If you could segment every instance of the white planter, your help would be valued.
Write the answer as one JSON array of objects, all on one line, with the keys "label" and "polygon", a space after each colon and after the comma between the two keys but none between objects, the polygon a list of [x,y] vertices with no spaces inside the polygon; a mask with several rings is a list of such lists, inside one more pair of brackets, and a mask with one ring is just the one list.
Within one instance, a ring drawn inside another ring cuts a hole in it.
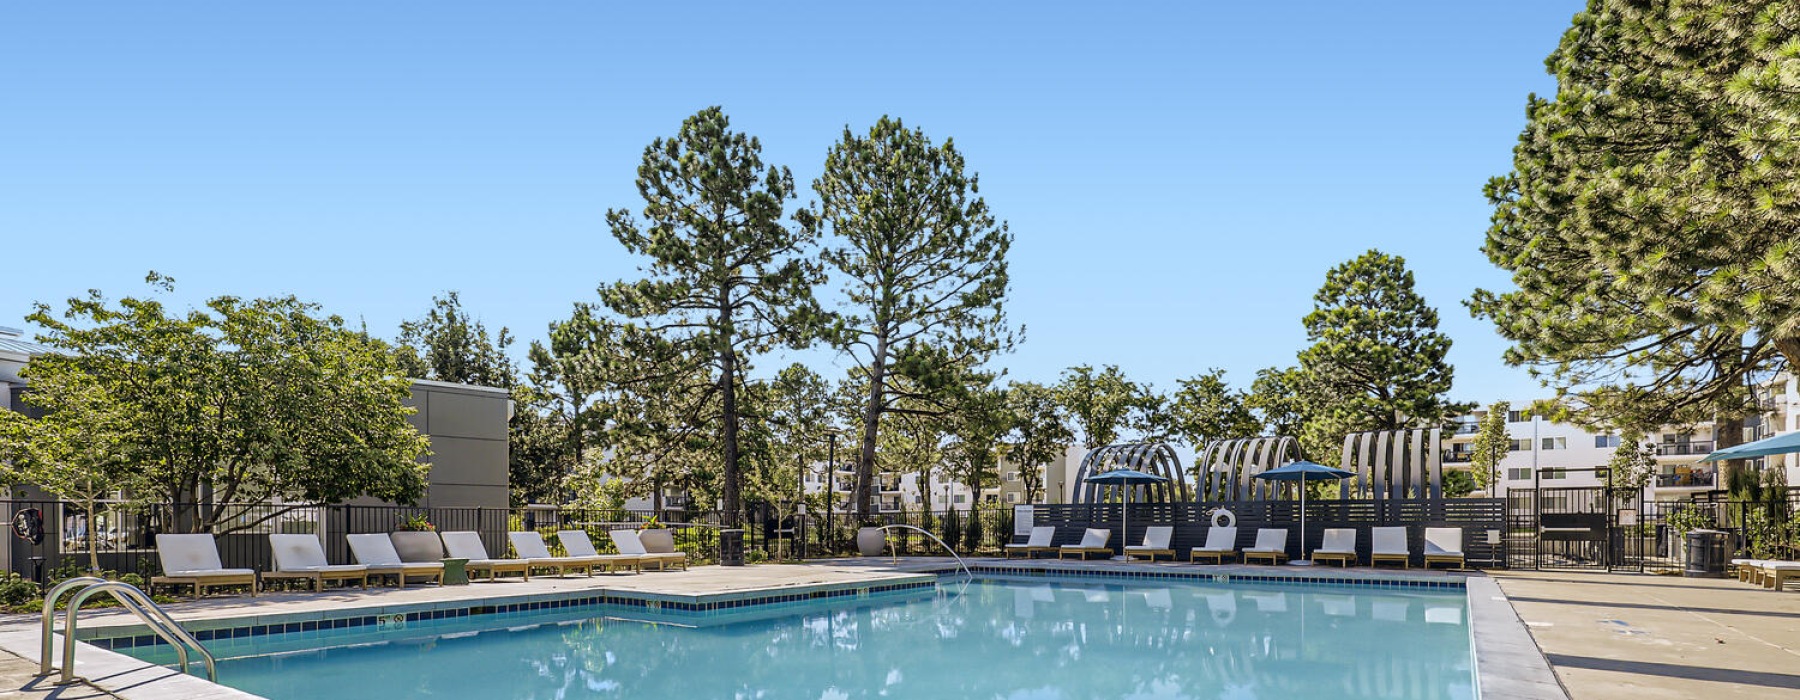
[{"label": "white planter", "polygon": [[877,527],[864,527],[857,530],[856,541],[859,554],[866,557],[881,556],[886,550],[886,537],[885,532]]},{"label": "white planter", "polygon": [[639,531],[639,538],[646,551],[653,553],[673,553],[675,549],[671,530],[666,529],[648,529]]},{"label": "white planter", "polygon": [[445,552],[439,534],[433,531],[400,531],[389,534],[396,551],[404,562],[439,562],[444,558]]}]

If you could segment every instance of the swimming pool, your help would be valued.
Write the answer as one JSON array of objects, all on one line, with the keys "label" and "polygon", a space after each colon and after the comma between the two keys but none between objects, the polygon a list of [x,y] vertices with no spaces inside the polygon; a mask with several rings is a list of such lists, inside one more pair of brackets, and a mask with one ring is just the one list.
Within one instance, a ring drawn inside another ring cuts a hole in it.
[{"label": "swimming pool", "polygon": [[[607,605],[569,607],[498,619],[481,616],[224,640],[208,643],[220,657],[219,682],[276,700],[325,697],[620,698],[1005,698],[1022,700],[1080,698],[1474,698],[1478,694],[1464,591],[1242,583],[979,579],[872,596],[705,614],[675,614]],[[170,663],[168,647],[120,649],[155,663]]]}]

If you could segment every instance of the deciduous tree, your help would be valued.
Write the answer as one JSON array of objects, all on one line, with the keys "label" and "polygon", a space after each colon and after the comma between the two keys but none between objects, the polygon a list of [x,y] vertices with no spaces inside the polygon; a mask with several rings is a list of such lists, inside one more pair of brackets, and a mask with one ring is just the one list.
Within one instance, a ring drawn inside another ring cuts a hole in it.
[{"label": "deciduous tree", "polygon": [[1150,422],[1146,420],[1154,409],[1152,395],[1146,388],[1126,378],[1116,365],[1106,365],[1098,373],[1088,364],[1065,369],[1053,391],[1058,402],[1067,412],[1085,447],[1089,450],[1118,442],[1120,430],[1135,426],[1141,427]]},{"label": "deciduous tree", "polygon": [[1231,389],[1225,380],[1223,370],[1213,369],[1192,378],[1179,380],[1180,387],[1173,395],[1169,410],[1170,432],[1198,451],[1212,441],[1255,436],[1262,428],[1262,424],[1252,412],[1243,392]]},{"label": "deciduous tree", "polygon": [[1036,503],[1042,497],[1045,482],[1043,467],[1064,458],[1068,448],[1074,439],[1053,391],[1049,388],[1033,382],[1013,382],[1005,392],[1012,425],[1006,437],[1007,459],[1018,467],[1027,502]]}]

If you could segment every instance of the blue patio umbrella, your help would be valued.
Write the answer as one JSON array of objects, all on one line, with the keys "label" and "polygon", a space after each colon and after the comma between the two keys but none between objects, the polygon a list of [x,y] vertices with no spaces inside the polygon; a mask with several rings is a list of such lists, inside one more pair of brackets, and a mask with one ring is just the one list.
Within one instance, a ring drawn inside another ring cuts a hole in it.
[{"label": "blue patio umbrella", "polygon": [[1790,432],[1772,437],[1719,450],[1707,455],[1699,460],[1704,462],[1711,461],[1731,460],[1788,453],[1800,453],[1800,432]]},{"label": "blue patio umbrella", "polygon": [[1353,472],[1330,467],[1304,460],[1289,463],[1277,468],[1256,474],[1253,478],[1275,481],[1301,483],[1301,523],[1300,534],[1302,541],[1302,559],[1293,563],[1297,565],[1311,565],[1305,541],[1306,537],[1306,492],[1305,483],[1316,481],[1335,481],[1356,476]]},{"label": "blue patio umbrella", "polygon": [[[1118,469],[1088,476],[1083,480],[1087,483],[1118,486],[1122,487],[1153,484],[1168,481],[1166,477],[1130,469]],[[1122,544],[1128,536],[1128,520],[1129,490],[1122,490],[1123,498],[1121,532]]]}]

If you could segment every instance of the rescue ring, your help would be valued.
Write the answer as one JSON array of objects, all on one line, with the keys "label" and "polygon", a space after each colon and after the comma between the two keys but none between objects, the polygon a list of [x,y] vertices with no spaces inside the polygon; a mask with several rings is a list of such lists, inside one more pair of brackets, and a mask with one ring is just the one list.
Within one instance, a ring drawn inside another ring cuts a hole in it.
[{"label": "rescue ring", "polygon": [[1234,527],[1236,523],[1235,515],[1230,510],[1219,508],[1212,512],[1211,522],[1214,527]]}]

